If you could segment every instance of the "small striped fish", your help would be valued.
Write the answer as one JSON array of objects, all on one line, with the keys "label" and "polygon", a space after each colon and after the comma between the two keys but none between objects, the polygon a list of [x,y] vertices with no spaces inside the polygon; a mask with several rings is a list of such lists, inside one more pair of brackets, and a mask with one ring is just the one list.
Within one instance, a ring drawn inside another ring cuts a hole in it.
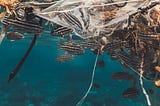
[{"label": "small striped fish", "polygon": [[140,94],[139,88],[138,90],[137,88],[133,86],[134,87],[130,87],[123,91],[122,96],[125,98],[129,98],[133,99],[137,98]]},{"label": "small striped fish", "polygon": [[135,79],[134,75],[133,75],[128,72],[116,72],[112,74],[111,77],[112,78],[118,80],[134,80]]},{"label": "small striped fish", "polygon": [[160,41],[160,35],[156,34],[158,35],[148,35],[140,34],[142,35],[138,36],[141,40],[146,41]]},{"label": "small striped fish", "polygon": [[35,23],[29,21],[25,21],[21,20],[13,19],[6,17],[2,20],[2,24],[7,25],[5,26],[10,26],[11,25],[20,30],[24,31],[28,33],[41,34],[43,31],[43,27],[39,25],[38,25]]},{"label": "small striped fish", "polygon": [[79,55],[84,54],[85,51],[84,50],[82,46],[78,43],[70,42],[71,41],[67,42],[66,42],[59,45],[59,49],[61,50],[65,50],[66,51],[70,54],[75,55]]},{"label": "small striped fish", "polygon": [[70,61],[74,59],[74,57],[73,56],[65,55],[61,55],[61,56],[56,58],[57,63],[58,62],[61,62]]},{"label": "small striped fish", "polygon": [[73,30],[69,28],[59,25],[56,25],[56,29],[55,27],[51,32],[51,35],[54,36],[60,36],[64,37],[65,35],[70,33],[74,31]]},{"label": "small striped fish", "polygon": [[73,15],[69,12],[62,12],[58,14],[59,17],[64,19],[70,26],[71,24],[71,27],[76,28],[74,29],[79,31],[83,30],[82,24],[81,23],[77,17]]},{"label": "small striped fish", "polygon": [[119,49],[127,45],[128,43],[125,41],[116,41],[114,42],[108,43],[104,48],[104,49],[107,53],[111,53],[118,49]]},{"label": "small striped fish", "polygon": [[82,42],[82,45],[86,48],[93,49],[91,50],[100,49],[102,45],[102,44],[95,39],[87,39],[86,41]]},{"label": "small striped fish", "polygon": [[128,65],[131,69],[132,68],[136,70],[140,67],[140,63],[139,58],[134,56],[134,57],[130,55],[129,55],[126,53],[121,51],[120,50],[117,54],[119,58],[120,62],[127,64],[127,67]]},{"label": "small striped fish", "polygon": [[[39,24],[41,24],[41,19],[38,20],[37,21],[35,16],[33,16],[31,21],[27,20],[24,16],[26,16],[23,14],[25,14],[23,10],[25,10],[21,8],[19,9],[12,15],[8,14],[3,18],[2,23],[5,26],[10,26],[8,27],[12,26],[16,29],[18,29],[28,33],[33,33],[34,35],[34,36],[30,45],[26,52],[20,61],[10,74],[8,80],[9,83],[17,74],[20,70],[20,69],[29,55],[37,40],[39,33],[40,35],[43,31],[43,27]],[[15,34],[17,35],[13,37],[13,34],[13,32],[12,34],[11,32],[12,37],[9,37],[13,39],[17,39],[17,36],[19,40],[20,34],[16,33],[14,33]],[[32,21],[34,20],[35,18],[35,21]]]}]

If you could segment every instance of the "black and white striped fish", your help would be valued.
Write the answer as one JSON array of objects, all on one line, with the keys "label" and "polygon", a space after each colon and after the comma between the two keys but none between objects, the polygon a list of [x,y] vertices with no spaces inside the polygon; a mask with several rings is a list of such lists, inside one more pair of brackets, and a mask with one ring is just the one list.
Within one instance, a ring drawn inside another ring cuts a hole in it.
[{"label": "black and white striped fish", "polygon": [[118,49],[122,48],[123,46],[127,46],[128,43],[125,41],[114,41],[116,42],[112,42],[105,45],[104,49],[107,53],[111,53]]},{"label": "black and white striped fish", "polygon": [[83,43],[82,41],[82,45],[86,48],[93,49],[91,50],[100,49],[102,45],[102,44],[95,39],[89,39],[85,40]]},{"label": "black and white striped fish", "polygon": [[70,61],[74,59],[74,56],[64,55],[62,55],[56,58],[57,63],[58,62],[63,62]]},{"label": "black and white striped fish", "polygon": [[70,42],[71,41],[67,42],[66,42],[59,45],[59,49],[61,50],[65,50],[66,51],[70,54],[75,55],[79,55],[84,54],[85,51],[84,50],[82,46],[78,43]]},{"label": "black and white striped fish", "polygon": [[83,29],[82,25],[78,18],[70,13],[71,12],[62,12],[57,15],[62,19],[64,19],[70,26],[71,24],[71,28],[72,26],[75,30],[82,31]]},{"label": "black and white striped fish", "polygon": [[73,29],[70,29],[70,28],[59,25],[56,25],[56,29],[55,27],[52,31],[51,29],[51,35],[54,36],[60,36],[64,37],[65,35],[70,33],[73,32]]},{"label": "black and white striped fish", "polygon": [[2,19],[2,24],[3,24],[7,26],[14,26],[14,28],[21,30],[28,33],[41,34],[43,31],[43,27],[39,25],[36,24],[38,23],[34,23],[30,21],[26,21],[14,19],[6,17],[4,17],[3,21]]},{"label": "black and white striped fish", "polygon": [[123,91],[122,96],[125,98],[135,99],[136,98],[140,95],[140,92],[138,88],[137,90],[136,83],[136,79],[134,77],[132,86],[128,88]]},{"label": "black and white striped fish", "polygon": [[[34,15],[31,14],[35,14],[33,12],[33,8],[31,7],[26,7],[22,5],[23,6],[17,6],[14,11],[12,15],[8,14],[6,14],[4,18],[2,20],[2,24],[6,25],[7,26],[12,26],[16,29],[21,30],[28,33],[41,34],[43,31],[43,27],[41,26],[42,20]],[[28,19],[25,17],[30,17],[30,20],[26,20]]]},{"label": "black and white striped fish", "polygon": [[156,34],[158,35],[148,35],[140,34],[140,36],[137,36],[143,41],[160,41],[160,35]]},{"label": "black and white striped fish", "polygon": [[134,57],[122,51],[118,51],[120,52],[117,52],[117,54],[119,58],[120,62],[126,64],[127,66],[136,70],[139,69],[140,65],[140,59],[138,57],[134,56]]},{"label": "black and white striped fish", "polygon": [[129,98],[133,99],[138,97],[140,94],[139,90],[135,87],[129,87],[131,88],[127,88],[127,89],[123,91],[122,96],[125,98]]}]

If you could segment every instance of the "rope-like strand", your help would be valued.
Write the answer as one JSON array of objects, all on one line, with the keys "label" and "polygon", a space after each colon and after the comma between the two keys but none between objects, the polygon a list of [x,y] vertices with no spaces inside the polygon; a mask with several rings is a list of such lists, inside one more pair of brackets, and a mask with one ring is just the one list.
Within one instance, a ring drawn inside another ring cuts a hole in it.
[{"label": "rope-like strand", "polygon": [[143,58],[142,60],[140,70],[140,76],[139,81],[140,79],[140,85],[144,95],[145,95],[147,102],[148,106],[151,106],[151,104],[149,96],[146,91],[143,85],[143,79],[142,79],[144,71],[142,70],[143,64]]},{"label": "rope-like strand", "polygon": [[76,105],[77,106],[81,106],[82,102],[83,103],[91,89],[94,81],[94,79],[96,68],[98,58],[99,54],[99,50],[97,55],[96,58],[94,65],[93,72],[92,71],[92,76],[91,80],[90,85],[86,93]]}]

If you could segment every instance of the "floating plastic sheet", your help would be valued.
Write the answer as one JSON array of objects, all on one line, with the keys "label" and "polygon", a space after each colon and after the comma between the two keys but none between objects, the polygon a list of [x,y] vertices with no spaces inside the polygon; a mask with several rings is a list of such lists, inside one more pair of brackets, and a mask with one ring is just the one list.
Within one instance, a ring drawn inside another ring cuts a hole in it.
[{"label": "floating plastic sheet", "polygon": [[[122,28],[126,27],[127,23],[127,20],[131,14],[135,13],[142,3],[138,0],[126,1],[115,2],[111,1],[99,0],[94,1],[92,0],[87,1],[81,0],[60,0],[60,1],[45,9],[40,12],[36,12],[38,16],[47,20],[66,27],[71,28],[73,29],[76,35],[80,37],[85,39],[90,37],[99,36],[99,33],[109,29],[115,30],[118,28]],[[82,26],[82,29],[80,30],[76,28],[68,22],[66,21],[66,17],[62,19],[58,14],[62,14],[64,13],[68,13],[72,16],[76,17],[78,20],[70,19],[73,21],[79,21]],[[125,3],[126,2],[130,2],[122,7],[116,7],[115,4]],[[113,18],[111,19],[106,19],[108,14],[104,14],[106,13],[106,11],[110,12],[114,15],[109,17]],[[89,25],[84,25],[87,23]]]}]

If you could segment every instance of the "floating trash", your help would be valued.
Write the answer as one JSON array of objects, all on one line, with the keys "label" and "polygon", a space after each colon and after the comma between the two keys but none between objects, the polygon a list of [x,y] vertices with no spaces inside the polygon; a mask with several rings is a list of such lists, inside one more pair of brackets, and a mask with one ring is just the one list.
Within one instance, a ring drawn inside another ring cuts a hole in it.
[{"label": "floating trash", "polygon": [[[144,88],[143,79],[150,82],[155,83],[155,86],[160,86],[159,79],[160,81],[160,76],[159,74],[160,70],[159,66],[160,66],[160,22],[159,18],[160,16],[160,2],[153,0],[95,0],[69,0],[47,1],[48,2],[40,1],[28,1],[22,2],[18,0],[4,1],[0,0],[0,7],[5,8],[0,15],[0,18],[2,25],[0,36],[0,44],[6,36],[10,40],[15,40],[24,38],[23,33],[29,34],[33,34],[33,38],[31,43],[27,51],[23,57],[18,64],[10,74],[8,81],[9,82],[14,78],[21,68],[33,47],[38,39],[39,35],[43,35],[43,31],[48,31],[51,36],[53,37],[57,36],[62,37],[58,46],[58,50],[64,51],[64,55],[62,55],[55,60],[58,62],[72,61],[77,56],[86,54],[87,49],[91,50],[96,56],[95,62],[92,73],[91,81],[88,89],[84,96],[80,100],[75,106],[80,106],[84,102],[92,87],[101,88],[96,84],[94,82],[94,77],[97,66],[104,67],[106,63],[102,60],[103,61],[98,61],[99,54],[104,57],[105,53],[110,56],[112,60],[119,61],[121,64],[123,66],[134,71],[139,78],[140,84],[142,91],[146,98],[148,106],[151,106],[151,102],[149,96]],[[113,74],[112,73],[111,77],[118,80],[132,80],[136,77],[126,72],[117,72]],[[134,98],[138,96],[139,92],[135,86],[135,84],[132,86],[125,90],[122,95],[127,98]],[[52,28],[48,30],[45,26]],[[75,40],[74,36],[77,37]]]}]

